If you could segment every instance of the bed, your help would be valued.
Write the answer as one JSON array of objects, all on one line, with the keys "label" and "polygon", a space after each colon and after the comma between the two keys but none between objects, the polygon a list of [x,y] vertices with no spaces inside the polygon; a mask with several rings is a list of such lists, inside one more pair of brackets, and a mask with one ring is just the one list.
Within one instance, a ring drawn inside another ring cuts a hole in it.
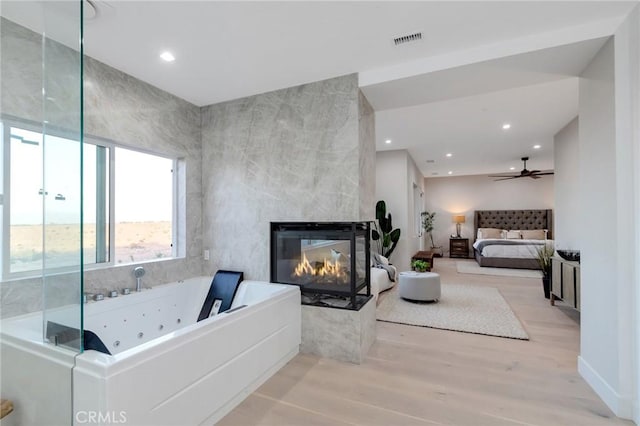
[{"label": "bed", "polygon": [[[548,244],[553,237],[553,219],[552,210],[544,209],[540,210],[475,210],[474,215],[474,256],[480,266],[525,269],[540,269],[535,257],[536,248],[544,244]],[[499,236],[497,230],[502,231]],[[514,231],[523,231],[518,233]]]}]

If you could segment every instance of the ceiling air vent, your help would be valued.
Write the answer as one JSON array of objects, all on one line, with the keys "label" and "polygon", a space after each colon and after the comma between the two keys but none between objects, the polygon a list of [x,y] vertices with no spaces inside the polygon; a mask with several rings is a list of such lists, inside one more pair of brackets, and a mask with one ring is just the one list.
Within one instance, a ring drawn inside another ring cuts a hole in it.
[{"label": "ceiling air vent", "polygon": [[393,38],[393,42],[396,46],[412,42],[416,42],[422,40],[422,32],[416,32],[414,33],[397,37]]}]

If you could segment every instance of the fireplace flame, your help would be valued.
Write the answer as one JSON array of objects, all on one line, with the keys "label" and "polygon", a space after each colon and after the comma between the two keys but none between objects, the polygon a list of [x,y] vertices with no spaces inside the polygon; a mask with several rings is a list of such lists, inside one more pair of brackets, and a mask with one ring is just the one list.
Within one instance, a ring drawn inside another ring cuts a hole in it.
[{"label": "fireplace flame", "polygon": [[320,266],[314,266],[309,262],[304,253],[303,254],[302,259],[294,270],[294,274],[297,278],[305,275],[322,276],[344,277],[346,275],[343,271],[342,267],[337,259],[333,262],[325,258]]}]

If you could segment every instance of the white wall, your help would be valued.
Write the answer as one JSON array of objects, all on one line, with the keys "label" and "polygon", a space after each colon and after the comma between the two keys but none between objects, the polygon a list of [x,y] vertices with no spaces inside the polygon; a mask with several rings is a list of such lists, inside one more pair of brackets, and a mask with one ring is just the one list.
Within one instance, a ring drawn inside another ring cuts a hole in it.
[{"label": "white wall", "polygon": [[[628,51],[629,65],[628,69],[629,77],[628,93],[630,98],[627,112],[629,119],[628,127],[630,132],[629,137],[632,147],[632,181],[634,185],[632,192],[635,196],[634,205],[632,213],[633,226],[628,231],[628,235],[632,236],[633,244],[631,256],[629,263],[634,269],[631,275],[627,288],[631,291],[632,311],[627,323],[630,328],[635,329],[630,342],[633,346],[630,350],[632,356],[631,375],[633,391],[632,406],[633,413],[632,417],[636,424],[640,424],[640,327],[637,327],[640,304],[640,291],[637,290],[640,284],[640,226],[638,222],[640,215],[640,80],[640,6],[636,6],[627,23],[628,27]],[[625,55],[618,51],[617,55],[620,59]]]},{"label": "white wall", "polygon": [[554,214],[555,247],[565,249],[580,249],[579,240],[581,233],[580,223],[576,218],[578,214],[579,196],[579,146],[578,117],[576,117],[554,136],[554,167],[555,171],[554,180],[555,205]]},{"label": "white wall", "polygon": [[[614,46],[612,38],[596,56],[584,72],[580,80],[579,124],[580,142],[580,224],[584,231],[580,242],[582,264],[581,269],[581,324],[582,328],[580,372],[609,406],[616,405],[620,395],[616,393],[619,386],[617,340],[617,321],[614,314],[617,307],[618,275],[616,266],[617,246],[615,237],[617,228],[616,209],[615,115],[614,62]],[[611,395],[603,394],[603,389],[608,387],[615,394]]]},{"label": "white wall", "polygon": [[[411,155],[407,153],[407,184],[408,198],[407,221],[408,225],[407,232],[408,259],[409,263],[412,255],[423,248],[423,241],[421,225],[416,230],[416,223],[420,221],[420,217],[419,212],[425,211],[424,195],[424,177],[420,171]],[[416,200],[415,191],[423,195]],[[414,207],[418,203],[418,209]]]},{"label": "white wall", "polygon": [[453,214],[463,214],[467,217],[461,231],[462,236],[470,239],[470,245],[473,240],[473,214],[475,210],[520,209],[554,209],[554,176],[546,176],[536,180],[527,178],[502,181],[497,181],[484,175],[471,176],[431,178],[425,179],[425,197],[426,211],[436,211],[433,234],[435,245],[442,246],[446,253],[449,248],[449,236],[455,232],[455,224],[451,222]]},{"label": "white wall", "polygon": [[614,412],[621,417],[638,419],[638,380],[637,319],[640,252],[639,159],[638,114],[640,73],[639,68],[640,44],[638,40],[640,13],[637,7],[585,70],[580,81],[580,197],[581,225],[584,230],[581,241],[582,280],[581,351],[578,364],[579,372]]},{"label": "white wall", "polygon": [[393,227],[401,229],[401,237],[397,246],[391,257],[391,262],[401,270],[410,270],[410,257],[420,248],[420,240],[415,231],[413,207],[413,183],[417,184],[422,189],[423,177],[409,154],[406,150],[376,152],[376,201],[384,200],[387,207],[387,212],[392,214]]}]

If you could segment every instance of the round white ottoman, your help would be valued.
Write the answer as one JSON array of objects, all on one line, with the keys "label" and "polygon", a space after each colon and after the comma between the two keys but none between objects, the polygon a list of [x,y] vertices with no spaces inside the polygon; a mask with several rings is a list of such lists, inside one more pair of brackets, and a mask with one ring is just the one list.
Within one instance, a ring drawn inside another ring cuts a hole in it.
[{"label": "round white ottoman", "polygon": [[418,301],[436,301],[440,298],[441,294],[440,276],[436,273],[430,272],[418,272],[409,271],[399,273],[399,296],[404,299]]}]

